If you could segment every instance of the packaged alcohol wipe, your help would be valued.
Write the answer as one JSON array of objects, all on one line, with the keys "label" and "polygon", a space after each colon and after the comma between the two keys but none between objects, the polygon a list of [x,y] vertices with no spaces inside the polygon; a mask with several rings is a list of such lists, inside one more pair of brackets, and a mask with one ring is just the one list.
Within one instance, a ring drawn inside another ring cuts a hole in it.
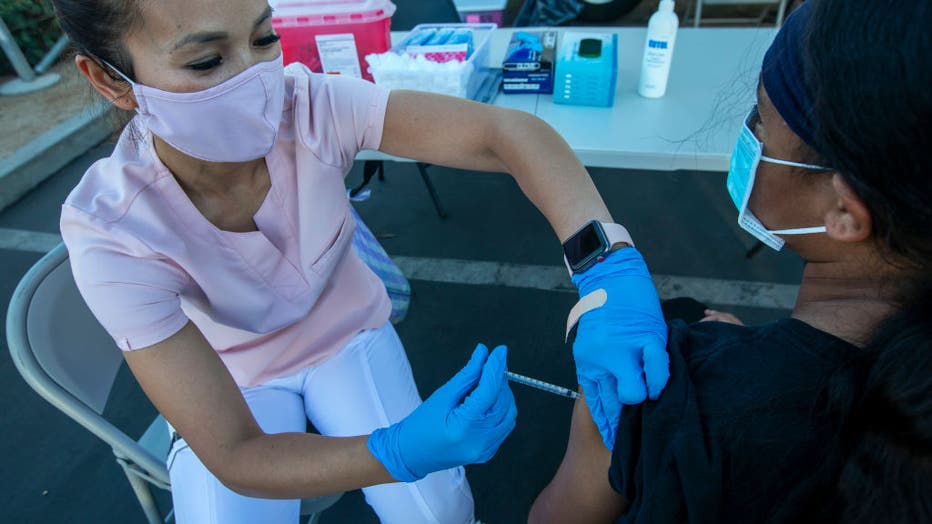
[{"label": "packaged alcohol wipe", "polygon": [[452,28],[440,28],[435,31],[431,38],[426,41],[423,45],[428,46],[437,46],[446,44],[450,37],[456,31]]},{"label": "packaged alcohol wipe", "polygon": [[424,30],[412,31],[406,39],[402,43],[399,47],[406,48],[412,46],[422,45],[432,38],[436,32],[434,29],[422,29]]},{"label": "packaged alcohol wipe", "polygon": [[402,45],[405,53],[411,56],[424,56],[427,60],[442,63],[453,61],[463,62],[469,59],[473,51],[473,30],[466,28],[443,28],[434,30],[426,39],[421,36],[423,30],[414,35],[416,38],[406,40],[406,45]]}]

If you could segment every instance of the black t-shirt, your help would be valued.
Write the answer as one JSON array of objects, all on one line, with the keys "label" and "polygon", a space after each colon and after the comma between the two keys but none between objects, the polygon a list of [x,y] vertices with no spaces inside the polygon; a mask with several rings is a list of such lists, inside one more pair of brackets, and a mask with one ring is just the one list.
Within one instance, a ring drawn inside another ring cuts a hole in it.
[{"label": "black t-shirt", "polygon": [[610,485],[631,504],[618,523],[740,523],[790,521],[812,503],[831,477],[821,461],[834,442],[836,433],[820,410],[820,398],[830,374],[844,365],[858,350],[846,342],[792,318],[765,325],[749,327],[712,322],[687,325],[680,320],[669,323],[670,380],[658,401],[623,407],[609,474]]}]

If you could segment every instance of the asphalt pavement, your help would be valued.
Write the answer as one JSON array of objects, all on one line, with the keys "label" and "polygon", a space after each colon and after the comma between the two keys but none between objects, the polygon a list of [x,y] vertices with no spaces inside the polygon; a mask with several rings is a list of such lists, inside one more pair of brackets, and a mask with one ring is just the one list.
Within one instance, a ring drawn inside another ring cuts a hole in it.
[{"label": "asphalt pavement", "polygon": [[[412,281],[413,299],[408,319],[398,327],[423,397],[450,377],[465,361],[477,341],[509,345],[511,370],[570,387],[575,382],[570,349],[561,342],[565,315],[576,299],[570,291],[543,289],[533,284],[536,268],[558,268],[561,263],[559,244],[541,215],[524,199],[515,183],[505,175],[432,168],[432,176],[450,218],[438,219],[413,164],[388,164],[386,182],[373,182],[373,197],[356,207],[391,255],[413,260],[456,260],[458,273]],[[719,297],[730,311],[749,322],[765,322],[787,314],[786,303],[779,309],[759,307],[755,289],[798,283],[802,265],[792,254],[765,251],[750,261],[744,257],[753,242],[736,227],[735,211],[725,191],[723,173],[661,173],[592,169],[593,176],[616,218],[628,226],[654,273],[672,277],[670,290],[689,289]],[[12,366],[3,331],[0,335],[0,466],[0,523],[89,522],[143,523],[143,516],[110,450],[31,391]],[[514,385],[519,411],[518,427],[491,462],[466,468],[477,502],[477,516],[488,524],[524,522],[531,502],[555,471],[564,450],[572,401]],[[108,153],[111,146],[104,143],[77,159],[0,215],[0,243],[12,237],[10,231],[58,234],[59,205],[90,163]],[[156,413],[124,368],[111,395],[105,415],[130,434],[138,437]],[[17,281],[42,254],[15,242],[6,242],[0,250],[0,304],[7,304]],[[358,492],[349,493],[321,518],[323,523],[368,523],[377,521]],[[499,262],[526,268],[523,273],[488,285],[462,277],[462,268],[482,268],[481,262]],[[712,294],[714,290],[736,282],[749,293],[733,297]],[[677,288],[680,277],[698,278],[707,287]],[[359,165],[347,181],[351,187],[359,179]]]}]

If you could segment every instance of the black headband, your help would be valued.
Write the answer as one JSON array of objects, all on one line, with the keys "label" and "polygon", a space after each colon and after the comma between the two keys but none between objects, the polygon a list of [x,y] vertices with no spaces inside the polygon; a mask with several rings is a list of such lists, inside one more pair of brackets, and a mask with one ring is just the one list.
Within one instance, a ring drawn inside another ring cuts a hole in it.
[{"label": "black headband", "polygon": [[810,18],[810,2],[806,2],[789,16],[765,55],[761,74],[763,85],[774,107],[793,132],[797,135],[809,146],[816,150],[814,138],[814,130],[815,124],[812,113],[812,101],[804,81],[803,46],[805,41],[804,37]]}]

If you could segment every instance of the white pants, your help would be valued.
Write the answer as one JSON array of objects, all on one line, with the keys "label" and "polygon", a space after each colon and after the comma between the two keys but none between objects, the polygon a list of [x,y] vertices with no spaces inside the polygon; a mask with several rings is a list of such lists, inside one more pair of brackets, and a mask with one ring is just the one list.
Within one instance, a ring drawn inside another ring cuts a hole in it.
[{"label": "white pants", "polygon": [[[305,432],[308,418],[323,436],[361,436],[404,418],[421,403],[403,347],[391,323],[379,329],[362,332],[337,354],[322,364],[255,387],[242,388],[243,395],[259,425],[266,433]],[[246,497],[229,490],[209,472],[182,439],[175,442],[167,459],[176,521],[180,524],[233,523],[296,524],[299,519],[300,501],[263,499]],[[464,471],[462,467],[430,474],[419,482],[386,484],[363,489],[366,500],[384,523],[417,524],[461,524],[473,521],[474,503]]]}]

